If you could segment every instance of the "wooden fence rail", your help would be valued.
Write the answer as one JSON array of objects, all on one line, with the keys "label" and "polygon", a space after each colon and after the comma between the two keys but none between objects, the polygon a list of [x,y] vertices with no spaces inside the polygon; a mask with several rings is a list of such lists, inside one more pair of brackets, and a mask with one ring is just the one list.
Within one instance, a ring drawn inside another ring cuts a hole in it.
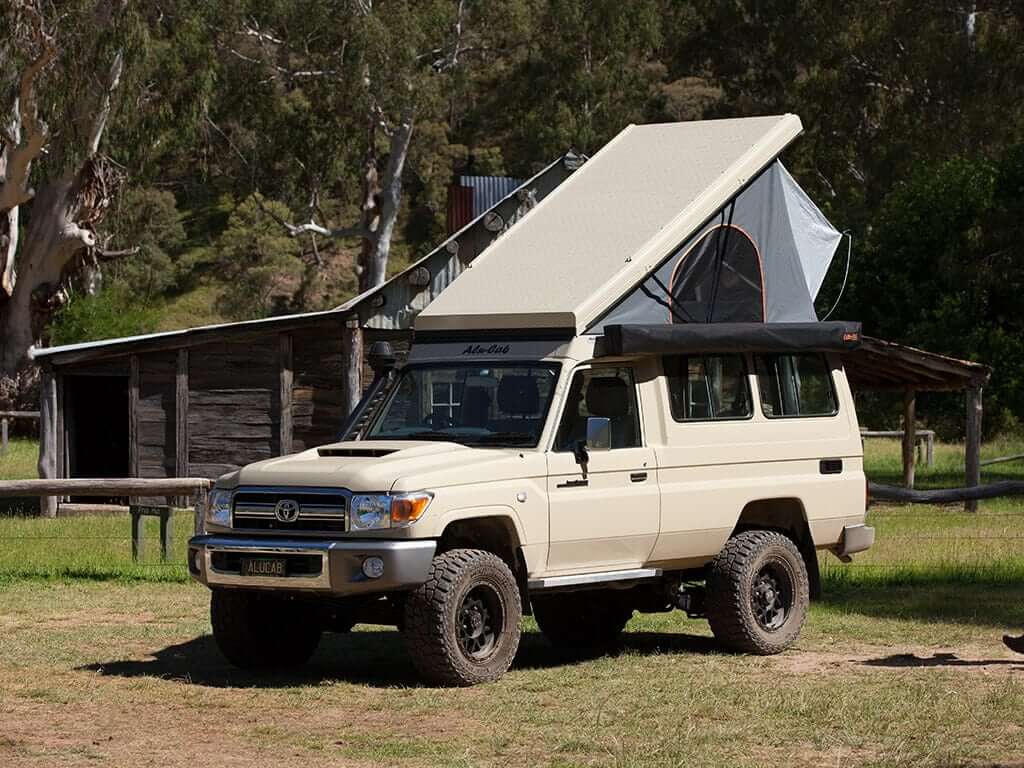
[{"label": "wooden fence rail", "polygon": [[[212,482],[205,478],[159,478],[153,479],[131,478],[74,478],[70,479],[40,479],[0,481],[0,497],[54,496],[143,497],[185,497],[193,500],[200,515]],[[143,534],[142,517],[154,516],[159,518],[161,559],[166,561],[169,555],[171,538],[170,525],[171,506],[162,505],[130,504],[132,556],[133,560],[137,560],[141,551]]]},{"label": "wooden fence rail", "polygon": [[869,491],[872,501],[890,501],[908,503],[937,504],[946,504],[1002,497],[1024,495],[1024,481],[1002,481],[970,487],[927,490],[916,490],[869,482]]},{"label": "wooden fence rail", "polygon": [[0,455],[4,455],[7,452],[9,439],[9,422],[18,419],[29,419],[38,420],[40,416],[39,411],[0,411]]}]

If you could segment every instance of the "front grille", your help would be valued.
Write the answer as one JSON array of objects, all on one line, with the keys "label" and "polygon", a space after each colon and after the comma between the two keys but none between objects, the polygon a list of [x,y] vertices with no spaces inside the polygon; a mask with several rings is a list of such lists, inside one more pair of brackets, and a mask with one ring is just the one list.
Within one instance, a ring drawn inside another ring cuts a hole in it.
[{"label": "front grille", "polygon": [[[295,532],[312,531],[342,532],[346,530],[347,493],[338,489],[284,488],[241,488],[235,494],[233,502],[233,527],[240,529]],[[294,501],[299,505],[298,517],[292,522],[286,522],[279,519],[275,513],[278,503],[284,500]]]}]

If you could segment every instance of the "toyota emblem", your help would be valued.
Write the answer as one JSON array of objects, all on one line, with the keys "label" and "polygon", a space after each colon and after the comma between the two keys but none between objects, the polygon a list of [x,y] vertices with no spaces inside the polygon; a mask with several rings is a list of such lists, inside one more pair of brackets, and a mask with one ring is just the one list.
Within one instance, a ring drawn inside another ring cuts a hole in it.
[{"label": "toyota emblem", "polygon": [[274,514],[277,520],[284,523],[293,523],[298,519],[300,511],[300,505],[296,500],[290,499],[282,499],[276,505],[274,509]]}]

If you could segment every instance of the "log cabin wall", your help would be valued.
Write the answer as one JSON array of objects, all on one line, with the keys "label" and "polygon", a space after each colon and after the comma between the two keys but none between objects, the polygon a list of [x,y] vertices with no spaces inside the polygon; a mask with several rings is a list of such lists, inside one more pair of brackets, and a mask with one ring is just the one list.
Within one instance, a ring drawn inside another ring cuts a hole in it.
[{"label": "log cabin wall", "polygon": [[325,326],[318,326],[291,333],[293,380],[291,404],[292,410],[292,437],[291,452],[297,452],[333,441],[337,436],[346,414],[341,384],[345,369],[341,335],[337,323]]},{"label": "log cabin wall", "polygon": [[138,459],[137,476],[144,478],[163,478],[176,476],[176,431],[175,386],[177,355],[176,350],[138,355],[139,379],[136,448]]},{"label": "log cabin wall", "polygon": [[237,341],[197,345],[189,348],[188,381],[188,475],[213,478],[251,462],[279,455],[280,398],[279,393],[279,340],[277,332]]}]

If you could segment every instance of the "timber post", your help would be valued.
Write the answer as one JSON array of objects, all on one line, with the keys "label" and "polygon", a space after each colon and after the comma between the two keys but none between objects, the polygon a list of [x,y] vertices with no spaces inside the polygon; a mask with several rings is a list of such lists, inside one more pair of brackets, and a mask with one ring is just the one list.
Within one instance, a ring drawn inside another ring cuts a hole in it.
[{"label": "timber post", "polygon": [[282,333],[279,338],[279,386],[280,394],[279,455],[284,456],[292,453],[293,431],[293,347],[292,336],[288,333]]},{"label": "timber post", "polygon": [[358,318],[354,317],[345,321],[342,340],[342,345],[344,360],[343,393],[344,421],[359,403],[362,393],[363,344],[362,333]]},{"label": "timber post", "polygon": [[[129,425],[129,476],[133,478],[139,478],[139,412],[140,390],[140,363],[138,355],[132,354],[129,359],[129,389],[128,393]],[[138,503],[139,499],[134,497],[129,497],[129,504]]]},{"label": "timber post", "polygon": [[915,423],[916,419],[916,392],[911,388],[907,388],[904,393],[904,423],[902,447],[903,485],[909,489],[913,489],[915,480],[916,445]]},{"label": "timber post", "polygon": [[[967,389],[966,400],[965,483],[966,487],[975,487],[980,485],[980,457],[983,409],[982,404],[982,387],[974,386]],[[977,512],[977,500],[966,500],[964,509],[969,512]]]},{"label": "timber post", "polygon": [[[176,477],[187,477],[189,473],[189,426],[188,422],[189,402],[189,352],[187,348],[180,348],[177,357],[175,383],[175,473]],[[182,506],[187,505],[189,501],[187,496],[177,497],[177,503]]]},{"label": "timber post", "polygon": [[[38,465],[39,478],[50,480],[57,478],[57,433],[59,425],[57,421],[57,394],[56,377],[51,366],[43,366],[40,389],[40,441]],[[57,499],[52,496],[40,496],[40,513],[42,517],[55,518],[57,514]]]}]

